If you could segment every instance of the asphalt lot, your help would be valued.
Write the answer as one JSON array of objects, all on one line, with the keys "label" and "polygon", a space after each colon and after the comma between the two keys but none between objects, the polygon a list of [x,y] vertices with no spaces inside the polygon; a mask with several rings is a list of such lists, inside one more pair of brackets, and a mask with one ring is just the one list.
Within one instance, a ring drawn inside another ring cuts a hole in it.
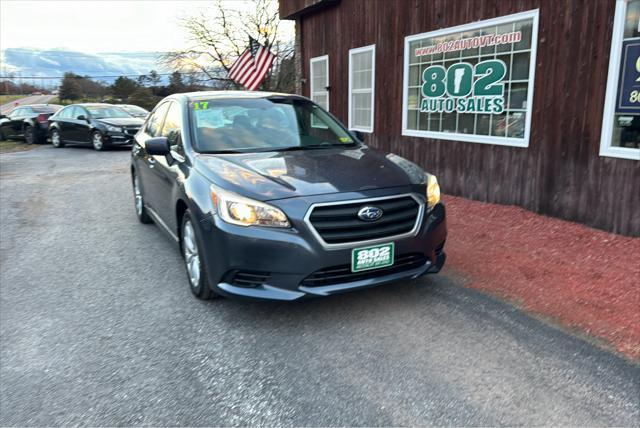
[{"label": "asphalt lot", "polygon": [[32,95],[24,98],[7,103],[0,106],[0,114],[6,114],[15,107],[16,103],[20,105],[37,104],[41,104],[48,103],[52,99],[56,97],[53,95]]},{"label": "asphalt lot", "polygon": [[140,225],[135,217],[128,173],[128,150],[99,153],[83,148],[56,149],[46,146],[30,151],[0,156],[0,425],[501,425],[638,425],[640,421],[640,366],[528,316],[506,304],[460,286],[446,268],[439,276],[321,299],[282,304],[225,300],[202,302],[190,296],[178,249],[153,225]]}]

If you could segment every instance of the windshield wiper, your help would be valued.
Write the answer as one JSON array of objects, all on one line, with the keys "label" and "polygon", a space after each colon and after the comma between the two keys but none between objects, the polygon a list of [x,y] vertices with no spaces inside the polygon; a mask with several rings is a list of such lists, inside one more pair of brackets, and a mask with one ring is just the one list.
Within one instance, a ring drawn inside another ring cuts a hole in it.
[{"label": "windshield wiper", "polygon": [[329,143],[327,144],[314,144],[310,145],[294,146],[277,149],[277,148],[272,150],[277,151],[288,151],[303,150],[312,149],[310,150],[317,149],[331,148],[340,147],[349,147],[354,145],[356,143]]}]

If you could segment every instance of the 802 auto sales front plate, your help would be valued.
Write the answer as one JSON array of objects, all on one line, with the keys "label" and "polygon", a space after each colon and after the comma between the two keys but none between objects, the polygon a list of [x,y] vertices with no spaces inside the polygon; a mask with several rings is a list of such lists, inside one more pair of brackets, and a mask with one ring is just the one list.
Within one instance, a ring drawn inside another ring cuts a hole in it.
[{"label": "802 auto sales front plate", "polygon": [[394,262],[394,243],[387,243],[371,246],[352,249],[352,259],[351,268],[352,272],[357,272],[391,266]]}]

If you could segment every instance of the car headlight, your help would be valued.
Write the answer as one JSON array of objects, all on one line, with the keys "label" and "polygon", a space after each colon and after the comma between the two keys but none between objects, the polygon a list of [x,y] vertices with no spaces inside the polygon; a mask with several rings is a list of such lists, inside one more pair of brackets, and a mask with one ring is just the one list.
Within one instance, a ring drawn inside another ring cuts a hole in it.
[{"label": "car headlight", "polygon": [[440,188],[436,176],[429,174],[425,174],[427,175],[426,184],[426,188],[427,206],[429,210],[433,209],[440,201]]},{"label": "car headlight", "polygon": [[122,129],[123,128],[110,125],[104,125],[106,126],[106,130],[110,132],[122,132]]},{"label": "car headlight", "polygon": [[244,226],[259,226],[285,228],[291,227],[286,215],[279,209],[265,203],[247,198],[212,186],[211,191],[212,202],[217,212],[224,221],[233,224]]}]

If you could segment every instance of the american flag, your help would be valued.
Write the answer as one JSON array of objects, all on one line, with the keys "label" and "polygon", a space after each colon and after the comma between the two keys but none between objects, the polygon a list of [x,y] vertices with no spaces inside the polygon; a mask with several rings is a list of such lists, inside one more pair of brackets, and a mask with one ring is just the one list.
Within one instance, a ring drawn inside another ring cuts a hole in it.
[{"label": "american flag", "polygon": [[229,78],[251,90],[256,90],[263,81],[267,73],[275,60],[276,56],[269,51],[269,49],[262,45],[252,38],[250,38],[250,45],[235,62],[229,71]]}]

